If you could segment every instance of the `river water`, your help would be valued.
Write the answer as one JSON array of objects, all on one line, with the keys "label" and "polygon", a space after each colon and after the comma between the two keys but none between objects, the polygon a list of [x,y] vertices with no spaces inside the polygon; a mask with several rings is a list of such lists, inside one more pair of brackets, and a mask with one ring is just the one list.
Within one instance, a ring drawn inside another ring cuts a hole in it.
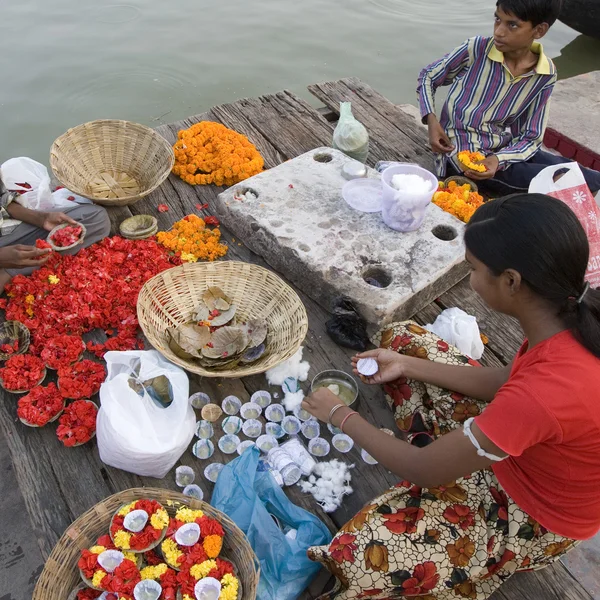
[{"label": "river water", "polygon": [[[95,0],[0,0],[0,75],[0,162],[13,156],[26,155],[46,163],[52,141],[69,127],[98,118],[128,119],[154,126],[204,111],[214,105],[289,88],[317,106],[306,90],[308,84],[350,76],[358,76],[396,102],[415,102],[415,82],[419,69],[472,35],[491,33],[495,0],[223,0],[135,0],[120,4]],[[600,43],[580,35],[558,22],[544,41],[548,54],[555,58],[563,77],[600,68]]]}]

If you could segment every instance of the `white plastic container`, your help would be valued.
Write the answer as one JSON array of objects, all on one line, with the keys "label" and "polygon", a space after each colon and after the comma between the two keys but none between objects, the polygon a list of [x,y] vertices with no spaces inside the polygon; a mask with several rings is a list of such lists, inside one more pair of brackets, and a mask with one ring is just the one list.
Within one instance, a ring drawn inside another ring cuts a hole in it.
[{"label": "white plastic container", "polygon": [[[382,197],[382,218],[387,226],[397,231],[404,232],[414,231],[420,227],[423,221],[426,210],[438,186],[438,180],[435,175],[417,165],[409,164],[399,164],[386,169],[381,175],[383,192]],[[399,174],[408,175],[417,175],[431,184],[431,189],[426,193],[412,193],[395,189],[392,185],[392,178]]]}]

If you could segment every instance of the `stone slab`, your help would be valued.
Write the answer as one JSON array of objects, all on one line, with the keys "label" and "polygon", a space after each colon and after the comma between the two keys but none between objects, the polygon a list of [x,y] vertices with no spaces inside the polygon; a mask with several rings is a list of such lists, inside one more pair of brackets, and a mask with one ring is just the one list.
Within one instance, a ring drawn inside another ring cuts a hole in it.
[{"label": "stone slab", "polygon": [[[318,148],[253,177],[219,195],[215,209],[223,224],[232,231],[250,248],[324,307],[330,308],[333,300],[340,295],[349,296],[367,321],[375,326],[410,317],[467,275],[462,238],[464,224],[432,204],[428,207],[423,225],[417,232],[400,233],[388,228],[383,222],[380,213],[368,214],[353,210],[343,200],[341,190],[346,181],[341,174],[342,166],[351,159],[331,148]],[[457,236],[448,242],[438,238],[431,231],[452,228]],[[382,289],[365,283],[368,277],[390,280],[389,285]],[[369,177],[380,177],[375,171],[369,169]]]}]

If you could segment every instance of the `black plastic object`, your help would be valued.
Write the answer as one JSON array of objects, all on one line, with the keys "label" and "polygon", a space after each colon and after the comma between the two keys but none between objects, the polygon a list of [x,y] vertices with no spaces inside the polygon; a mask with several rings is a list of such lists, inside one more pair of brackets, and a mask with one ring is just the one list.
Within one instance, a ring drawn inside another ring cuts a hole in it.
[{"label": "black plastic object", "polygon": [[333,315],[326,323],[326,330],[328,334],[338,345],[360,351],[366,350],[369,344],[369,339],[366,329],[366,323],[358,313],[349,298],[345,297],[341,297],[334,302]]}]

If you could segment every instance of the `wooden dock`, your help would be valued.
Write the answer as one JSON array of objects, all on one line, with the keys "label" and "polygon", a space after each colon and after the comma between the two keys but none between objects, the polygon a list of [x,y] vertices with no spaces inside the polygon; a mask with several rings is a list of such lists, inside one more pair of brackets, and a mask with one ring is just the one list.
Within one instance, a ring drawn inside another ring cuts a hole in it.
[{"label": "wooden dock", "polygon": [[[310,92],[326,106],[327,111],[319,111],[288,91],[219,106],[203,114],[158,129],[170,142],[174,142],[178,131],[202,120],[217,121],[249,137],[265,158],[266,169],[317,147],[330,144],[339,102],[345,100],[351,101],[354,114],[368,128],[371,138],[370,165],[379,160],[398,160],[416,162],[431,169],[432,161],[425,133],[412,117],[357,78],[310,86]],[[105,466],[100,460],[95,442],[73,449],[66,449],[57,441],[53,426],[37,430],[24,427],[16,420],[16,397],[3,392],[0,408],[0,437],[6,440],[12,463],[12,468],[28,513],[13,516],[22,519],[18,531],[37,540],[43,560],[47,557],[58,539],[72,521],[97,502],[118,491],[133,487],[150,486],[175,489],[174,472],[162,480],[140,477]],[[416,315],[414,319],[423,324],[431,322],[444,308],[458,306],[477,317],[489,341],[482,361],[485,365],[498,366],[507,364],[521,344],[522,335],[517,324],[509,318],[490,313],[464,280]],[[160,229],[168,229],[174,222],[191,213],[200,213],[195,205],[209,203],[208,215],[220,189],[213,186],[191,187],[172,175],[155,193],[130,207],[109,210],[114,233],[123,219],[134,214],[150,213],[157,217]],[[588,600],[592,598],[561,562],[541,572],[519,574],[510,579],[494,596],[495,600]],[[313,501],[295,488],[287,488],[292,501],[319,515],[334,532],[370,499],[397,482],[397,478],[380,466],[369,466],[361,460],[355,448],[348,458],[357,465],[353,475],[355,491],[337,512],[326,516]],[[326,310],[297,289],[306,306],[309,317],[309,332],[305,342],[305,358],[311,363],[311,375],[328,368],[348,369],[351,353],[335,345],[325,333]],[[243,399],[267,385],[263,375],[240,380],[202,380],[190,374],[191,393],[202,390],[219,402],[227,395],[234,394]],[[359,411],[376,426],[396,429],[380,388],[362,386]],[[226,259],[246,261],[266,266],[260,257],[250,252],[241,241],[223,229],[223,238],[231,247]],[[195,467],[198,482],[208,499],[213,488],[202,476],[202,464],[188,450],[180,462]],[[329,577],[322,571],[304,595],[306,599],[313,598],[326,588]],[[168,204],[169,212],[159,214],[156,208],[160,204]],[[31,590],[33,582],[24,580],[21,589]],[[1,505],[5,519],[12,507]],[[217,450],[214,460],[221,460]],[[14,596],[0,596],[6,600]]]}]

